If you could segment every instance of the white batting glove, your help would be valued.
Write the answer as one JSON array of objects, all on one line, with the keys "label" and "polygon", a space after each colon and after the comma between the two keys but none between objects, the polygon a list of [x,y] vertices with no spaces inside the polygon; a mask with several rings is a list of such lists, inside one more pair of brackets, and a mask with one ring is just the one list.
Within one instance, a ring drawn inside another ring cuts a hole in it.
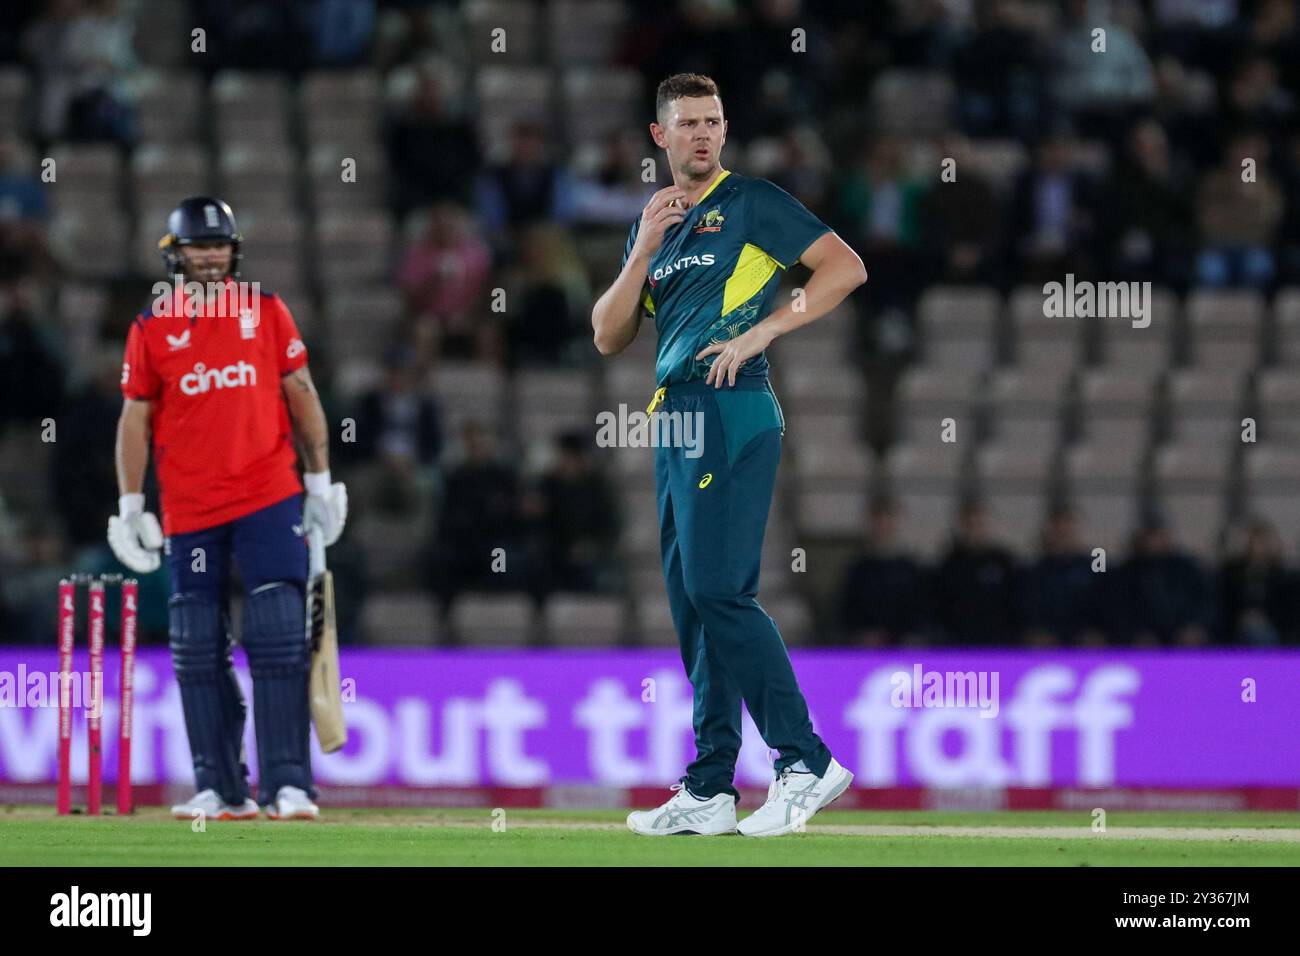
[{"label": "white batting glove", "polygon": [[146,574],[157,570],[161,562],[159,551],[163,544],[163,533],[154,513],[144,511],[144,495],[137,493],[122,496],[119,500],[119,515],[110,517],[108,525],[107,539],[114,554],[120,562],[137,573]]},{"label": "white batting glove", "polygon": [[345,485],[340,482],[331,483],[329,471],[315,473],[305,473],[304,478],[307,494],[304,506],[304,526],[308,534],[320,533],[326,547],[333,545],[342,534],[348,513],[348,502]]}]

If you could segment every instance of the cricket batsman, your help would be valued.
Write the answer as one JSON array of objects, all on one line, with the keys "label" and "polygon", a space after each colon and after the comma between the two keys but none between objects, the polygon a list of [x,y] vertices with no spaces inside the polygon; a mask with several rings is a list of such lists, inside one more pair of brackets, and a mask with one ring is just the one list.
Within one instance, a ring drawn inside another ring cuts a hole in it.
[{"label": "cricket batsman", "polygon": [[[160,248],[170,276],[183,275],[186,282],[156,299],[129,330],[121,381],[124,403],[115,440],[120,512],[109,520],[108,540],[119,561],[140,574],[158,569],[162,547],[170,571],[169,643],[182,703],[198,791],[191,801],[172,807],[173,817],[189,819],[198,811],[215,820],[256,818],[261,803],[272,819],[314,819],[319,815],[310,764],[308,675],[311,655],[306,628],[307,536],[319,535],[327,547],[340,537],[347,514],[346,490],[329,476],[327,423],[308,369],[306,348],[286,304],[254,283],[238,283],[241,238],[229,205],[213,197],[190,197],[171,212]],[[238,565],[243,591],[242,640],[252,675],[258,767],[258,802],[251,800],[242,743],[246,706],[232,667],[229,628],[232,559]],[[144,508],[143,484],[151,445],[161,496],[163,524]],[[298,479],[295,441],[304,465],[303,483]]]},{"label": "cricket batsman", "polygon": [[[815,733],[780,632],[756,600],[762,544],[784,432],[784,417],[768,379],[765,349],[773,340],[827,314],[868,277],[860,259],[840,238],[789,194],[768,181],[738,175],[719,165],[727,129],[717,85],[707,76],[678,73],[659,84],[651,137],[666,153],[674,184],[654,194],[630,232],[620,274],[592,309],[595,345],[602,354],[617,354],[636,338],[643,310],[654,317],[658,338],[655,393],[648,410],[703,415],[703,453],[689,458],[685,447],[657,447],[655,461],[662,558],[669,602],[687,674],[694,689],[693,722],[697,754],[665,805],[629,814],[628,827],[643,836],[672,834],[774,836],[790,832],[845,791],[853,778]],[[779,753],[767,801],[738,825],[734,773],[741,743],[742,699],[769,748]],[[781,274],[799,260],[813,271],[800,298],[773,310]]]}]

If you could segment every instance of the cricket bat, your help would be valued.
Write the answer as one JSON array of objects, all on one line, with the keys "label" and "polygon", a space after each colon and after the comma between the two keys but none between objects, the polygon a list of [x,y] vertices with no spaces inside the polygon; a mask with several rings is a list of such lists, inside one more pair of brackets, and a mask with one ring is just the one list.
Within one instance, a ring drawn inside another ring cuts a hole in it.
[{"label": "cricket bat", "polygon": [[347,743],[347,730],[342,707],[333,579],[330,571],[326,568],[324,544],[319,533],[309,533],[309,571],[307,616],[308,634],[312,652],[309,679],[309,695],[311,712],[321,750],[326,753],[336,752]]}]

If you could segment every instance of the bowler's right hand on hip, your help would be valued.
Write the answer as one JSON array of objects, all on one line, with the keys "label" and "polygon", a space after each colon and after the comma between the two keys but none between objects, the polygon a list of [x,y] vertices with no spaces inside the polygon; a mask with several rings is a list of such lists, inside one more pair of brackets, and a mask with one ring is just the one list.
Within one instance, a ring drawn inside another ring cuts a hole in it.
[{"label": "bowler's right hand on hip", "polygon": [[158,521],[154,514],[143,510],[144,494],[127,494],[119,499],[120,514],[109,519],[107,538],[112,551],[119,561],[137,573],[149,573],[157,570],[161,562],[159,551],[163,544],[163,535]]}]

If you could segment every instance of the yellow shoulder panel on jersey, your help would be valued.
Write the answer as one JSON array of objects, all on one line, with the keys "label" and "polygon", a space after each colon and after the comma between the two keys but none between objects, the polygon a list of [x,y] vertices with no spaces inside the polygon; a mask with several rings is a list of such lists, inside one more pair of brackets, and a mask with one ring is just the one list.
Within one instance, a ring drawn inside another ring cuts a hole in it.
[{"label": "yellow shoulder panel on jersey", "polygon": [[746,242],[741,252],[731,275],[726,281],[721,315],[725,316],[760,292],[778,269],[784,267],[759,247]]},{"label": "yellow shoulder panel on jersey", "polygon": [[643,301],[643,305],[645,309],[651,316],[655,316],[655,307],[648,290],[645,293]]}]

